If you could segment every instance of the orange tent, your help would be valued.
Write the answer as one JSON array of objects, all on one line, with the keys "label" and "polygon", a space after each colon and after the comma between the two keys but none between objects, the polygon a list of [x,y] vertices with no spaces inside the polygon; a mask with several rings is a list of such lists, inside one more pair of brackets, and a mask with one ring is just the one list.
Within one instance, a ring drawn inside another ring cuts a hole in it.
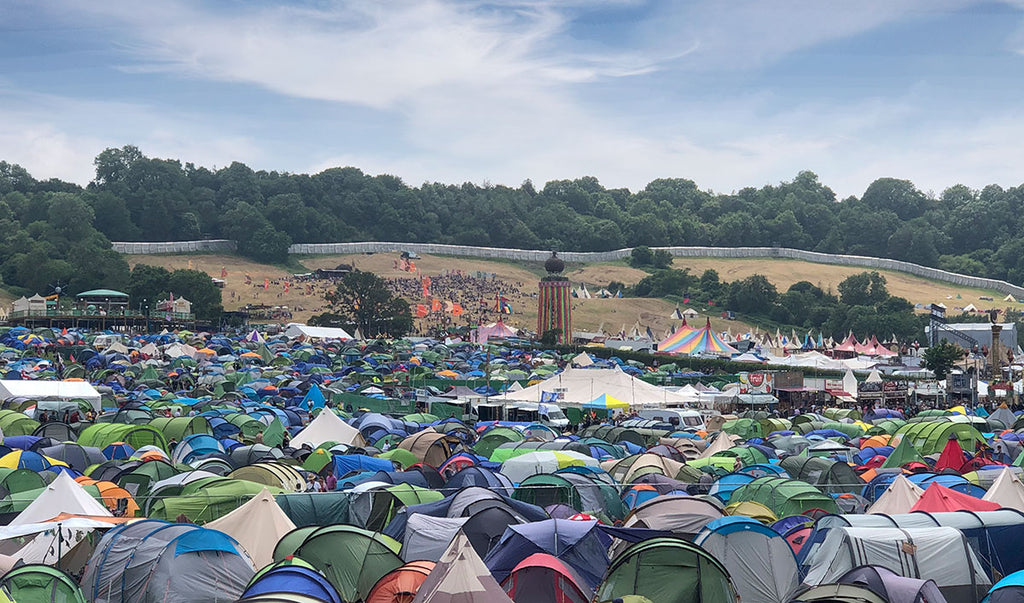
[{"label": "orange tent", "polygon": [[862,450],[868,446],[874,447],[887,446],[892,436],[885,434],[879,434],[862,439],[860,446]]},{"label": "orange tent", "polygon": [[434,562],[421,560],[411,562],[395,569],[381,577],[373,587],[365,599],[365,603],[407,603],[412,601],[421,585],[435,566]]},{"label": "orange tent", "polygon": [[127,499],[127,504],[123,517],[134,518],[137,512],[140,508],[130,493],[113,482],[107,481],[98,481],[84,476],[80,476],[74,480],[82,486],[93,485],[98,488],[103,504],[112,512],[116,511],[119,505],[119,501],[123,499]]}]

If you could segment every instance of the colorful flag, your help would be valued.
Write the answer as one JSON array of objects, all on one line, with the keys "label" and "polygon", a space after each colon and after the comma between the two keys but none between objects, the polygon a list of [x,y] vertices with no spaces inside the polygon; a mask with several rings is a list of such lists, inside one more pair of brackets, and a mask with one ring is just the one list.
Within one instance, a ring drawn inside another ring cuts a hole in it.
[{"label": "colorful flag", "polygon": [[265,278],[264,283],[264,290],[268,290],[269,288],[269,279],[267,278]]},{"label": "colorful flag", "polygon": [[432,312],[440,312],[442,309],[442,305],[440,300],[436,298],[432,300],[431,309]]},{"label": "colorful flag", "polygon": [[285,281],[284,286],[284,292],[289,292],[290,288],[290,283],[289,281]]},{"label": "colorful flag", "polygon": [[552,392],[542,391],[540,403],[557,402],[559,398],[559,394],[556,392]]},{"label": "colorful flag", "polygon": [[463,307],[458,303],[454,303],[451,311],[452,315],[457,317],[463,315],[464,311]]},{"label": "colorful flag", "polygon": [[506,301],[500,301],[500,313],[505,314],[511,315],[513,313],[511,304]]}]

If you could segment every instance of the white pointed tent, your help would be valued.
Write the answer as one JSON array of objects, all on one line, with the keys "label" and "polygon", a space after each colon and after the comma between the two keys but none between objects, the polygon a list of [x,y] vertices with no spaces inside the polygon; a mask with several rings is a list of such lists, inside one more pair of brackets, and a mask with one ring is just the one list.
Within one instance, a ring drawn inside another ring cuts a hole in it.
[{"label": "white pointed tent", "polygon": [[909,513],[911,509],[924,494],[924,490],[908,480],[901,473],[867,510],[867,514],[902,514]]},{"label": "white pointed tent", "polygon": [[467,536],[460,530],[418,590],[412,603],[512,603],[512,601],[493,577],[485,564],[472,547]]},{"label": "white pointed tent", "polygon": [[63,513],[79,515],[112,517],[112,513],[102,504],[97,501],[66,473],[62,471],[22,512],[11,521],[10,525],[18,525],[48,521]]},{"label": "white pointed tent", "polygon": [[994,502],[1005,508],[1011,508],[1020,511],[1024,511],[1024,484],[1009,468],[1004,467],[1000,472],[994,483],[986,492],[982,498],[982,500]]},{"label": "white pointed tent", "polygon": [[282,536],[295,529],[295,525],[277,504],[272,494],[265,487],[261,492],[244,504],[221,518],[209,523],[205,527],[221,531],[234,538],[248,553],[256,570],[273,562],[273,550]]},{"label": "white pointed tent", "polygon": [[330,441],[358,446],[364,446],[365,442],[359,431],[346,423],[329,409],[325,408],[302,430],[291,439],[290,445],[297,448],[307,443],[314,448],[325,442]]}]

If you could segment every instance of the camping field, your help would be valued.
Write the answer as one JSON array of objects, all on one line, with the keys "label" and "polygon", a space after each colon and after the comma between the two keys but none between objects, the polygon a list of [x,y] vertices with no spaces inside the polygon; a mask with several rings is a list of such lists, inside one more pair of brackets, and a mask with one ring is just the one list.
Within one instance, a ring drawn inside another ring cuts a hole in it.
[{"label": "camping field", "polygon": [[[311,290],[297,283],[284,292],[284,282],[290,278],[290,272],[279,267],[261,264],[234,255],[206,254],[126,256],[131,265],[143,263],[177,269],[193,267],[220,279],[223,269],[227,272],[224,302],[225,309],[234,310],[250,303],[289,307],[298,323],[323,310],[323,287]],[[411,274],[395,267],[396,254],[305,256],[296,259],[305,269],[332,268],[344,263],[390,278],[416,278],[421,275],[436,276],[446,271],[493,273],[500,282],[507,283],[514,312],[506,321],[513,326],[535,329],[536,311],[534,295],[537,280],[544,273],[541,265],[444,256],[426,256],[416,261],[417,273]],[[707,269],[716,269],[724,282],[741,279],[754,274],[763,274],[782,292],[795,282],[805,280],[833,292],[840,281],[862,269],[779,259],[676,258],[674,266],[698,275]],[[637,323],[650,329],[658,338],[679,322],[670,318],[675,305],[660,299],[623,298],[619,299],[580,299],[574,301],[574,326],[576,330],[616,333],[624,327],[628,331]],[[1002,308],[1008,305],[998,293],[957,287],[896,272],[881,271],[886,278],[890,292],[919,304],[942,302],[952,311],[972,303],[980,309]],[[576,288],[584,282],[592,294],[614,280],[632,286],[648,273],[618,262],[586,265],[570,264],[565,272]],[[745,332],[752,325],[716,318],[711,321],[717,331]],[[271,281],[268,290],[263,288],[264,279]],[[982,296],[994,297],[993,301],[980,300]]]}]

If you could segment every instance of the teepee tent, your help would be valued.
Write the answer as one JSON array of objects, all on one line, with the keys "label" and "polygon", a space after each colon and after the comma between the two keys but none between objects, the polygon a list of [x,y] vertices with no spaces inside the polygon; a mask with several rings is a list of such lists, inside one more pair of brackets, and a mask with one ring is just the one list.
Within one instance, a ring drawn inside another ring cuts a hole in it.
[{"label": "teepee tent", "polygon": [[325,442],[332,442],[348,444],[358,446],[364,446],[365,442],[359,431],[346,423],[329,409],[325,408],[301,431],[291,440],[290,445],[297,448],[307,443],[314,448]]},{"label": "teepee tent", "polygon": [[261,492],[244,504],[221,518],[209,523],[205,527],[218,530],[234,538],[248,553],[257,569],[273,563],[273,552],[279,540],[296,527],[292,521],[277,504],[272,494],[265,487]]},{"label": "teepee tent", "polygon": [[113,517],[108,509],[89,494],[65,472],[61,472],[22,512],[11,521],[10,525],[20,525],[47,521],[63,513],[79,515]]},{"label": "teepee tent", "polygon": [[1024,483],[1008,468],[1003,468],[992,485],[983,496],[982,500],[993,502],[1004,508],[1009,508],[1024,512]]},{"label": "teepee tent", "polygon": [[513,603],[500,585],[495,581],[487,567],[475,551],[465,533],[460,531],[455,537],[432,571],[418,589],[413,603]]},{"label": "teepee tent", "polygon": [[924,493],[924,490],[900,474],[867,510],[867,514],[908,514]]}]

